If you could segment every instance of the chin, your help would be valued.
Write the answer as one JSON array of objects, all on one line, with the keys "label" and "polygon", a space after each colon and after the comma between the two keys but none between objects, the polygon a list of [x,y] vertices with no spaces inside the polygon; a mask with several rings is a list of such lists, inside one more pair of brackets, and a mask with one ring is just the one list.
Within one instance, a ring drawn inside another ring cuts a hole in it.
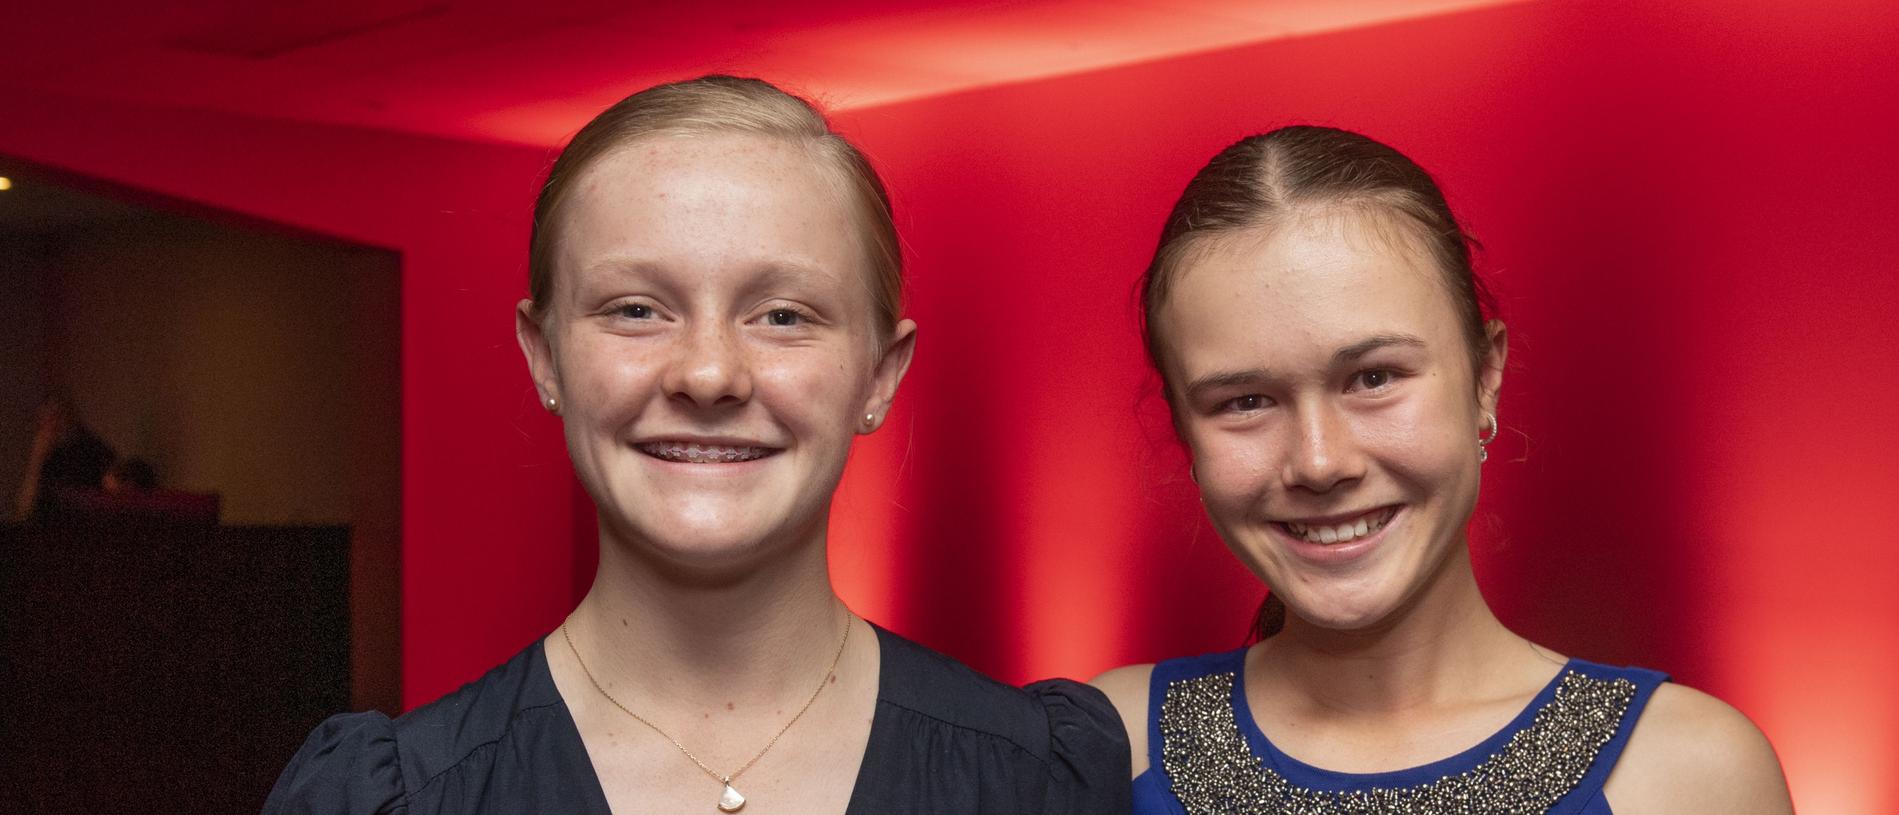
[{"label": "chin", "polygon": [[1391,617],[1399,605],[1398,597],[1381,597],[1374,593],[1355,592],[1343,587],[1332,587],[1318,592],[1306,591],[1286,598],[1288,613],[1315,627],[1335,631],[1356,631],[1376,628]]},{"label": "chin", "polygon": [[661,564],[667,567],[698,572],[717,572],[740,568],[757,559],[768,538],[728,527],[705,530],[675,527],[657,530],[646,525],[617,525],[625,532],[616,536],[620,544],[638,559]]},{"label": "chin", "polygon": [[681,568],[723,571],[768,559],[787,546],[794,546],[804,537],[782,523],[784,516],[796,514],[782,510],[772,512],[761,509],[756,501],[694,501],[677,497],[671,501],[658,501],[669,510],[616,513],[603,513],[603,522],[612,524],[622,545],[635,549],[639,555]]}]

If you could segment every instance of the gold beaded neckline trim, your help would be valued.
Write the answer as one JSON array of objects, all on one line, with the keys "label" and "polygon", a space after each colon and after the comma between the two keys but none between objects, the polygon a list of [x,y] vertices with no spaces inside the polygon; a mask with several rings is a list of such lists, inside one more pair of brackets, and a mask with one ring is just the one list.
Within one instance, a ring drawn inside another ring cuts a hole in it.
[{"label": "gold beaded neckline trim", "polygon": [[1504,746],[1468,770],[1415,786],[1342,791],[1318,790],[1297,786],[1254,756],[1239,729],[1232,701],[1235,672],[1219,673],[1169,682],[1160,714],[1163,767],[1177,797],[1190,815],[1266,815],[1273,812],[1312,815],[1398,815],[1406,813],[1468,813],[1472,815],[1543,812],[1582,780],[1601,748],[1614,736],[1637,690],[1629,679],[1599,679],[1568,669],[1560,679],[1554,697],[1537,711],[1531,724],[1513,734]]}]

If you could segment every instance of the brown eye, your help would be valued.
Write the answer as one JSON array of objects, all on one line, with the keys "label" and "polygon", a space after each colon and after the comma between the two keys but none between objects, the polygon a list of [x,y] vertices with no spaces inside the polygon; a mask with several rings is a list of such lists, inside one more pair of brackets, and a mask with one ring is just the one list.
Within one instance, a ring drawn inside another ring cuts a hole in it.
[{"label": "brown eye", "polygon": [[1267,402],[1265,397],[1257,394],[1238,397],[1227,401],[1223,407],[1226,412],[1249,412],[1259,410],[1266,406]]},{"label": "brown eye", "polygon": [[1359,373],[1354,380],[1354,384],[1359,388],[1367,390],[1376,390],[1387,386],[1395,380],[1395,375],[1392,371],[1383,369],[1375,369]]}]

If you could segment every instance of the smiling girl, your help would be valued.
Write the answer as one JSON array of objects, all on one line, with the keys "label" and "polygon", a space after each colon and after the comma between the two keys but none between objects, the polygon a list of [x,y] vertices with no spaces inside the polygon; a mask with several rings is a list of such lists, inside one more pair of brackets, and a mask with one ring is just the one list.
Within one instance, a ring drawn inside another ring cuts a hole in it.
[{"label": "smiling girl", "polygon": [[1467,239],[1430,176],[1397,151],[1357,134],[1327,128],[1291,127],[1243,140],[1219,154],[1194,178],[1174,208],[1143,283],[1146,338],[1209,517],[1230,548],[1271,590],[1258,643],[1242,650],[1117,669],[1096,679],[1120,708],[1132,739],[1137,813],[1756,813],[1792,812],[1779,765],[1762,734],[1733,708],[1651,671],[1603,666],[1563,656],[1508,631],[1484,602],[1474,576],[1464,532],[1476,502],[1486,445],[1495,435],[1508,335],[1501,321],[1485,319]]},{"label": "smiling girl", "polygon": [[472,685],[393,721],[374,713],[335,717],[318,728],[276,785],[267,812],[407,812],[1086,813],[1127,811],[1127,746],[1112,706],[1093,688],[1061,680],[1015,690],[855,617],[831,587],[825,551],[830,505],[854,437],[880,428],[912,356],[917,326],[900,316],[900,251],[885,190],[869,163],[808,104],[758,80],[709,77],[646,90],[615,105],[580,130],[556,162],[537,203],[530,252],[530,295],[515,312],[516,331],[542,405],[561,419],[572,464],[599,511],[599,569],[588,595],[557,629]]}]

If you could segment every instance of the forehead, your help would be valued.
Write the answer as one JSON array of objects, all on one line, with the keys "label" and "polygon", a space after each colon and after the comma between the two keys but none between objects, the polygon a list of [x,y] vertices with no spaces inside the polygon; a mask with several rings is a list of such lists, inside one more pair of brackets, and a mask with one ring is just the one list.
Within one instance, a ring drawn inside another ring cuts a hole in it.
[{"label": "forehead", "polygon": [[599,265],[652,267],[704,274],[750,268],[789,267],[809,269],[842,282],[858,272],[863,256],[842,186],[809,149],[792,141],[753,134],[656,134],[602,156],[580,176],[560,222],[556,256],[561,275],[586,277]]},{"label": "forehead", "polygon": [[1338,349],[1377,334],[1412,334],[1436,349],[1455,348],[1460,336],[1455,309],[1427,248],[1415,234],[1385,217],[1344,208],[1303,214],[1271,227],[1212,237],[1186,256],[1158,319],[1167,356],[1179,372],[1191,375],[1244,363],[1271,368],[1308,370],[1324,366]]}]

